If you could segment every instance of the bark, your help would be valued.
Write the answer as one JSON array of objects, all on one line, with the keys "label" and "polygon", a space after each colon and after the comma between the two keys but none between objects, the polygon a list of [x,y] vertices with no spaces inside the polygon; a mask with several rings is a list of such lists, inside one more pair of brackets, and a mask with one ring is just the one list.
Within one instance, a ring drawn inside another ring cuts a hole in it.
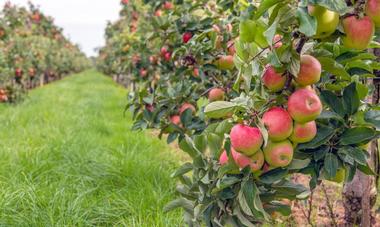
[{"label": "bark", "polygon": [[[358,170],[352,182],[345,184],[343,191],[343,200],[345,211],[345,225],[348,226],[358,225],[366,227],[369,226],[373,226],[375,220],[372,213],[372,208],[376,202],[378,179],[373,176],[369,176],[364,174]],[[368,149],[370,156],[369,164],[376,173],[379,174],[379,158],[378,141],[372,141]],[[373,104],[379,104],[380,94],[380,71],[376,71],[375,74],[376,77],[372,80],[370,80],[374,87],[374,91],[371,97],[369,97],[369,101]],[[380,58],[380,49],[371,50],[374,54]]]}]

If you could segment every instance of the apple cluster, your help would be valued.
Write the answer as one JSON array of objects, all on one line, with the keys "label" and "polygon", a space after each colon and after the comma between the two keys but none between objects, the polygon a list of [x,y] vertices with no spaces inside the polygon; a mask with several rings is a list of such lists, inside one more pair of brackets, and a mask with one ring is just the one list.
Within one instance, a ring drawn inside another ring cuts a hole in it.
[{"label": "apple cluster", "polygon": [[[264,145],[263,133],[258,127],[254,127],[244,124],[238,124],[233,127],[230,132],[231,146],[231,155],[238,166],[243,168],[249,165],[253,172],[266,171],[273,168],[284,167],[290,164],[293,158],[293,152],[295,147],[300,143],[305,143],[310,141],[317,135],[317,128],[315,120],[322,111],[322,105],[318,96],[311,86],[320,80],[321,70],[321,64],[317,59],[309,55],[303,55],[301,58],[300,71],[298,75],[294,78],[297,88],[288,98],[287,103],[287,108],[280,106],[275,106],[270,108],[263,114],[262,119],[268,133],[268,141]],[[284,89],[287,78],[284,74],[278,73],[272,66],[268,66],[266,69],[262,78],[264,85],[272,92],[277,92]],[[220,164],[224,164],[228,162],[228,157],[225,150],[220,157]]]},{"label": "apple cluster", "polygon": [[[342,39],[343,44],[345,47],[359,50],[363,50],[367,48],[371,41],[375,31],[375,27],[380,27],[380,0],[367,0],[365,6],[365,11],[364,9],[365,16],[361,17],[354,15],[350,15],[342,19],[342,24],[345,35]],[[339,14],[335,12],[318,5],[308,5],[308,11],[310,15],[315,17],[317,21],[317,28],[316,35],[313,37],[318,39],[327,37],[334,33],[337,28],[339,24]]]}]

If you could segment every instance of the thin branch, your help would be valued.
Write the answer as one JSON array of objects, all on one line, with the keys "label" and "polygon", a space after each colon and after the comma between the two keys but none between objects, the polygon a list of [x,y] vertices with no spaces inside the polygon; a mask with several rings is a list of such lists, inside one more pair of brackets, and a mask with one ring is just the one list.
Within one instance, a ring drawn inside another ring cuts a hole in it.
[{"label": "thin branch", "polygon": [[332,221],[333,226],[337,227],[338,226],[334,216],[333,207],[333,206],[330,202],[330,200],[327,193],[326,189],[323,183],[323,181],[321,184],[322,190],[326,198],[326,201],[329,212],[330,217]]}]

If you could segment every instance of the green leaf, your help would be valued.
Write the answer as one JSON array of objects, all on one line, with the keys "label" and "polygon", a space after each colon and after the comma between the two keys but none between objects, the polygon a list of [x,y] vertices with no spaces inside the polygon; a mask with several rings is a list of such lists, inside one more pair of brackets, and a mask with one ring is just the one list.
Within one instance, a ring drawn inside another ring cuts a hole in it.
[{"label": "green leaf", "polygon": [[180,141],[179,145],[180,149],[184,151],[190,155],[193,158],[197,157],[200,153],[198,149],[196,148],[194,143],[190,137],[186,135],[184,139]]},{"label": "green leaf", "polygon": [[214,157],[218,157],[222,148],[223,142],[224,137],[220,137],[219,135],[213,133],[209,133],[207,136],[208,144],[209,149],[210,147],[210,152],[212,153]]},{"label": "green leaf", "polygon": [[334,178],[339,167],[339,163],[337,158],[336,155],[332,154],[333,153],[327,153],[324,160],[324,169],[327,175],[328,179]]},{"label": "green leaf", "polygon": [[350,128],[344,132],[340,139],[340,143],[343,145],[363,144],[367,143],[376,137],[377,135],[376,131],[374,129],[367,127],[356,127],[354,128]]},{"label": "green leaf", "polygon": [[350,81],[351,80],[351,76],[350,75],[344,68],[344,67],[333,59],[329,57],[318,57],[318,59],[320,62],[323,69],[324,70],[332,74],[341,78],[341,79]]},{"label": "green leaf", "polygon": [[331,110],[338,114],[342,117],[344,117],[345,113],[344,107],[342,102],[340,98],[334,93],[332,91],[326,90],[324,90],[320,92],[322,100]]},{"label": "green leaf", "polygon": [[287,169],[277,168],[272,170],[271,170],[267,172],[260,176],[260,181],[264,183],[265,184],[271,184],[277,181],[279,181],[285,177],[288,173]]},{"label": "green leaf", "polygon": [[231,113],[232,115],[235,109],[236,105],[236,104],[230,102],[222,101],[216,101],[211,103],[206,106],[204,111],[207,117],[208,116],[210,118],[221,118],[229,116]]},{"label": "green leaf", "polygon": [[300,59],[299,55],[293,54],[292,55],[291,61],[290,63],[287,67],[289,72],[295,77],[297,77],[300,71]]},{"label": "green leaf", "polygon": [[318,131],[316,137],[311,141],[310,142],[298,145],[297,149],[301,150],[308,149],[313,149],[318,147],[326,143],[333,135],[335,133],[334,129],[328,126],[321,125],[318,127]]},{"label": "green leaf", "polygon": [[291,214],[291,210],[290,206],[286,205],[280,202],[274,201],[265,206],[265,211],[269,213],[278,212],[285,216],[289,216]]},{"label": "green leaf", "polygon": [[359,165],[358,163],[357,167],[360,171],[368,175],[372,175],[374,176],[378,175],[367,165],[369,164],[363,165]]},{"label": "green leaf", "polygon": [[336,119],[341,121],[344,119],[336,113],[331,111],[325,110],[324,109],[320,115],[319,115],[317,119]]},{"label": "green leaf", "polygon": [[376,130],[380,130],[380,111],[378,110],[371,110],[365,113],[365,117],[364,118],[366,122],[370,123],[375,126]]},{"label": "green leaf", "polygon": [[311,160],[309,159],[303,159],[305,160],[297,159],[293,159],[292,161],[287,168],[290,170],[297,170],[302,169],[308,166]]},{"label": "green leaf", "polygon": [[274,35],[275,37],[277,27],[278,25],[278,20],[275,20],[273,24],[264,32],[264,36],[265,36],[268,43],[269,44],[272,46]]},{"label": "green leaf", "polygon": [[347,146],[340,148],[338,151],[338,153],[343,153],[347,155],[357,162],[358,164],[365,165],[367,164],[366,156],[363,150],[360,149],[360,148],[348,146]]},{"label": "green leaf", "polygon": [[306,8],[298,8],[297,11],[297,17],[299,21],[300,25],[299,30],[307,36],[313,36],[316,34],[317,26],[317,22],[316,18],[309,15]]},{"label": "green leaf", "polygon": [[187,212],[192,214],[193,212],[193,208],[194,206],[192,202],[191,201],[184,198],[180,198],[175,200],[174,200],[170,202],[163,208],[164,212],[168,212],[174,209],[178,208],[182,208]]},{"label": "green leaf", "polygon": [[277,4],[283,1],[280,0],[262,0],[255,14],[255,19],[257,19],[261,17],[268,9]]},{"label": "green leaf", "polygon": [[343,0],[309,0],[309,3],[318,5],[323,6],[328,9],[333,11],[337,12],[342,15],[343,14],[347,13],[349,10],[345,1]]},{"label": "green leaf", "polygon": [[356,113],[359,107],[360,103],[359,96],[356,89],[356,83],[352,83],[344,89],[343,94],[343,103],[347,114],[352,115]]},{"label": "green leaf", "polygon": [[367,96],[369,91],[369,87],[366,85],[362,83],[356,83],[356,91],[357,89],[358,96],[360,100],[364,100]]},{"label": "green leaf", "polygon": [[190,163],[186,163],[184,164],[171,175],[171,177],[174,177],[172,178],[177,177],[183,175],[189,172],[193,169],[193,165]]}]

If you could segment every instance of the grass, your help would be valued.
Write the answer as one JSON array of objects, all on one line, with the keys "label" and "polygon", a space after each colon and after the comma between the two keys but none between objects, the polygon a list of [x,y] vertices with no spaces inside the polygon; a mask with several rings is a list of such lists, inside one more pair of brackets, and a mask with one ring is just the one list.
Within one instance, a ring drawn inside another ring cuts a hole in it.
[{"label": "grass", "polygon": [[77,75],[71,76],[63,80],[32,91],[26,101],[16,106],[0,105],[0,226],[178,226],[183,225],[180,211],[163,214],[162,207],[174,197],[175,181],[168,176],[177,167],[177,161],[164,143],[144,133],[130,131],[131,125],[130,115],[123,116],[126,91],[111,80],[94,71],[88,71]]}]

